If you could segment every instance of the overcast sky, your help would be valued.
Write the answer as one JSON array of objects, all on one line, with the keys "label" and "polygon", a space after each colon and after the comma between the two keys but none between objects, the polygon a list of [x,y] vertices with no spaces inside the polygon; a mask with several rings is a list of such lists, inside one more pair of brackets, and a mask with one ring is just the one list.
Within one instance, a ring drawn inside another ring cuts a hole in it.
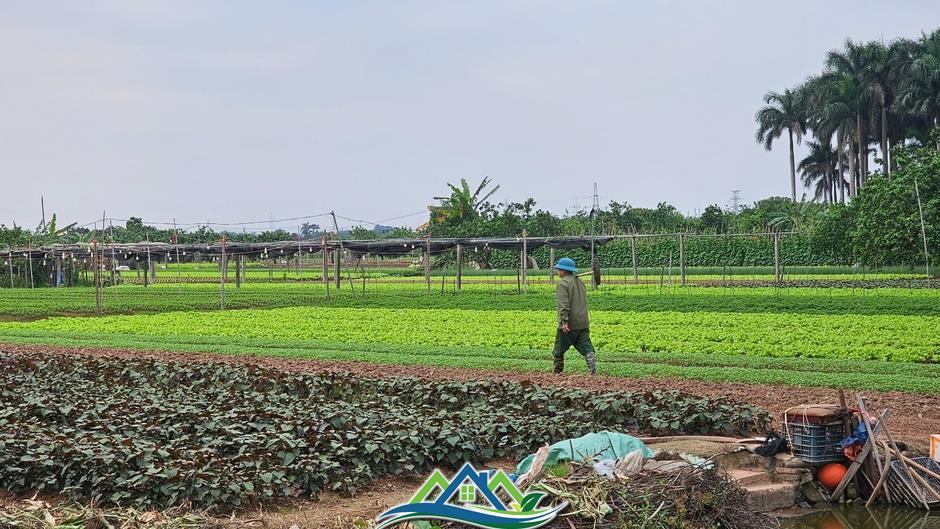
[{"label": "overcast sky", "polygon": [[473,183],[488,175],[501,186],[497,201],[535,198],[539,206],[557,213],[590,203],[593,182],[597,181],[602,204],[614,200],[648,207],[664,200],[691,214],[710,204],[726,205],[734,188],[747,203],[768,195],[789,195],[787,145],[768,152],[754,142],[754,115],[764,91],[791,86],[820,69],[826,51],[845,40],[914,37],[940,25],[937,1],[883,2],[516,1],[236,2],[115,0],[111,1],[7,1],[0,12],[0,223],[36,226],[43,194],[48,215],[56,211],[61,221],[89,222],[106,210],[108,217],[142,216],[145,221],[230,222],[287,218],[335,211],[346,217],[398,225],[419,224],[430,197],[446,192],[445,182],[465,177]]}]

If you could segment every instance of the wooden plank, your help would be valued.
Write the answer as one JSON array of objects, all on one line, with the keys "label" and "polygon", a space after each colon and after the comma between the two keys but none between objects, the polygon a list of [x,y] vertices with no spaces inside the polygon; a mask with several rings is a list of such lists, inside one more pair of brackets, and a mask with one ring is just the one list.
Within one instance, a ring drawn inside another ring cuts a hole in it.
[{"label": "wooden plank", "polygon": [[[850,466],[846,474],[837,488],[830,497],[830,503],[839,500],[844,493],[847,487],[861,467],[871,452],[872,448],[872,439],[873,435],[869,435],[869,439],[865,444],[862,450]],[[874,429],[875,437],[877,437],[877,433],[880,432],[881,426],[886,418],[890,416],[890,409],[882,413],[881,418]]]},{"label": "wooden plank", "polygon": [[880,469],[877,463],[882,460],[878,446],[877,432],[873,430],[870,420],[870,416],[863,396],[857,393],[857,399],[861,413],[862,419],[866,427],[866,431],[869,432],[869,437],[872,438],[872,450],[875,456],[874,460],[869,460],[869,470],[872,474],[874,480],[880,480]]}]

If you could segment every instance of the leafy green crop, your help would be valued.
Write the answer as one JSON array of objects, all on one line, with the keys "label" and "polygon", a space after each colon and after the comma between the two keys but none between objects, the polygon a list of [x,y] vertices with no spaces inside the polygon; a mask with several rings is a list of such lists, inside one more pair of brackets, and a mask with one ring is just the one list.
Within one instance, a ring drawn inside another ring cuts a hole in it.
[{"label": "leafy green crop", "polygon": [[[297,307],[276,309],[215,312],[186,312],[94,318],[59,317],[23,323],[16,322],[0,323],[0,331],[35,330],[69,333],[152,336],[218,336],[266,339],[270,341],[303,340],[360,344],[434,345],[440,347],[518,347],[535,351],[549,352],[554,338],[554,312],[546,311]],[[738,314],[719,312],[641,312],[595,311],[591,314],[592,337],[601,354],[643,352],[682,353],[687,352],[732,355],[878,360],[910,362],[932,362],[940,360],[940,317],[881,315]]]},{"label": "leafy green crop", "polygon": [[[819,282],[821,288],[746,288],[738,286],[716,287],[678,287],[677,278],[665,279],[662,287],[657,273],[653,284],[625,284],[609,276],[599,290],[590,294],[591,309],[610,311],[635,311],[778,312],[820,314],[863,314],[940,315],[940,289],[864,288],[830,288]],[[516,277],[491,276],[479,279],[485,283],[466,283],[460,292],[456,292],[452,277],[446,278],[444,296],[436,282],[430,294],[423,283],[366,283],[366,295],[352,295],[347,280],[339,292],[331,287],[329,297],[322,283],[309,281],[302,284],[253,283],[226,289],[226,308],[233,309],[302,306],[477,309],[553,310],[553,285],[548,285],[546,277],[533,278],[527,295],[517,295]],[[219,308],[219,286],[193,284],[161,285],[147,286],[120,286],[103,289],[102,308],[105,313],[158,312],[185,310],[210,310]],[[0,289],[0,316],[39,317],[61,314],[93,314],[95,310],[94,288],[75,288]],[[361,291],[361,282],[356,282],[357,291]],[[402,281],[412,281],[408,278],[396,278]]]},{"label": "leafy green crop", "polygon": [[601,429],[658,434],[689,433],[743,434],[764,429],[771,421],[764,411],[723,398],[700,398],[674,392],[628,393],[562,389],[495,381],[435,382],[411,378],[368,379],[340,373],[289,373],[251,365],[212,363],[199,364],[62,355],[0,353],[0,484],[12,493],[62,492],[80,499],[151,508],[190,502],[199,507],[235,506],[253,500],[315,495],[325,489],[351,491],[379,476],[417,472],[436,467],[521,455],[544,443]]}]

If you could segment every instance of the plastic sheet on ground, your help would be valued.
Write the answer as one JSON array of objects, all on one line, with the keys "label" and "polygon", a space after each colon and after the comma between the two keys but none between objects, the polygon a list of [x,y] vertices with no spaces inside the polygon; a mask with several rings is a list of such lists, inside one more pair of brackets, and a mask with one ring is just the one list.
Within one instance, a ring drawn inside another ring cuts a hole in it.
[{"label": "plastic sheet on ground", "polygon": [[[615,432],[602,431],[590,433],[575,439],[569,439],[557,442],[549,447],[545,465],[548,466],[567,461],[601,460],[608,459],[618,460],[637,450],[641,451],[644,458],[653,457],[653,452],[643,442],[632,436]],[[529,469],[536,454],[531,454],[521,461],[514,472],[519,475],[525,474]]]}]

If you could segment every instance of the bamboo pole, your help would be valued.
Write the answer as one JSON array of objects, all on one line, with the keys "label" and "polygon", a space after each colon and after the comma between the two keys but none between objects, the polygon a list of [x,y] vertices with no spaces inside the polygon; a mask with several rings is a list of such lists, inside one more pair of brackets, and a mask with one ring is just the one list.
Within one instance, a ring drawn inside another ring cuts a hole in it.
[{"label": "bamboo pole", "polygon": [[15,288],[14,284],[14,280],[12,264],[13,255],[11,251],[8,254],[7,263],[10,282],[10,287],[11,289]]},{"label": "bamboo pole", "polygon": [[[892,451],[898,458],[909,477],[918,482],[924,490],[928,492],[938,501],[940,501],[940,492],[937,492],[926,479],[921,476],[916,470],[919,470],[936,479],[940,479],[937,474],[933,472],[905,456],[896,448],[885,443],[884,446],[887,450]],[[929,503],[923,494],[920,498],[926,509],[930,509]]]},{"label": "bamboo pole", "polygon": [[[859,394],[857,394],[857,400],[862,417],[863,422],[872,441],[872,448],[875,458],[872,462],[871,467],[877,475],[877,479],[880,479],[880,470],[878,466],[881,456],[878,446],[878,432],[872,428],[870,417],[866,404],[866,399]],[[882,425],[882,430],[886,428]]]},{"label": "bamboo pole", "polygon": [[925,256],[925,270],[928,283],[930,279],[930,268],[929,257],[926,234],[921,198],[919,192],[918,182],[915,175],[914,181],[915,189],[918,205],[924,252]]},{"label": "bamboo pole", "polygon": [[[882,426],[891,448],[898,457],[902,467],[909,478],[918,480],[928,490],[935,495],[937,495],[938,500],[940,500],[940,495],[928,484],[927,484],[923,478],[909,467],[902,453],[898,448],[891,434],[886,425],[882,425]],[[922,493],[919,498],[927,510],[931,510],[929,504],[925,496]]]}]

